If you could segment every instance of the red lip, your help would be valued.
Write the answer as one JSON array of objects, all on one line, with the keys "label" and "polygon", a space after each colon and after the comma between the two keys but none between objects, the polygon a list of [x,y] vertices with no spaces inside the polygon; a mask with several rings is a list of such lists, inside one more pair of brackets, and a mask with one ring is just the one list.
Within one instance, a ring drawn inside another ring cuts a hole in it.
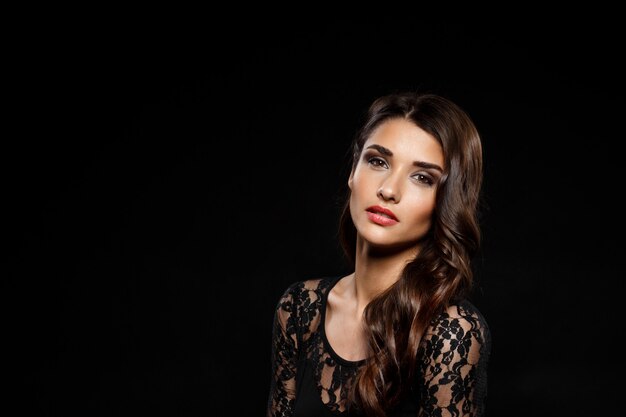
[{"label": "red lip", "polygon": [[386,208],[379,206],[375,205],[367,208],[366,211],[374,213],[378,213],[387,215],[387,216],[396,221],[398,221],[398,220],[394,213],[390,210]]},{"label": "red lip", "polygon": [[371,206],[366,209],[368,214],[368,218],[375,223],[380,224],[378,225],[388,226],[396,224],[399,221],[395,215],[392,211],[386,208],[379,206]]}]

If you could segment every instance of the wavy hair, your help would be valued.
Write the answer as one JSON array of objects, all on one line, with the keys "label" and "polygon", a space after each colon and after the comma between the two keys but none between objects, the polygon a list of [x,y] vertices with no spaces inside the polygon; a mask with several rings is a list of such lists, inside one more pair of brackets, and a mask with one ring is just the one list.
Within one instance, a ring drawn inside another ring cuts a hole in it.
[{"label": "wavy hair", "polygon": [[[444,172],[438,183],[431,228],[421,243],[419,253],[403,270],[399,280],[369,303],[364,312],[364,320],[370,353],[369,358],[359,373],[351,397],[351,403],[367,415],[384,416],[386,411],[395,406],[409,389],[417,367],[417,353],[423,335],[431,321],[453,301],[466,295],[472,286],[473,276],[470,261],[477,251],[480,243],[480,228],[477,214],[482,182],[482,144],[476,127],[466,112],[447,98],[432,93],[400,92],[378,98],[369,106],[364,124],[356,133],[351,149],[352,171],[356,167],[365,143],[377,127],[389,119],[403,118],[412,122],[438,140],[442,147],[444,156]],[[351,263],[355,263],[356,243],[356,230],[350,214],[349,191],[340,216],[339,234],[343,251]]]}]

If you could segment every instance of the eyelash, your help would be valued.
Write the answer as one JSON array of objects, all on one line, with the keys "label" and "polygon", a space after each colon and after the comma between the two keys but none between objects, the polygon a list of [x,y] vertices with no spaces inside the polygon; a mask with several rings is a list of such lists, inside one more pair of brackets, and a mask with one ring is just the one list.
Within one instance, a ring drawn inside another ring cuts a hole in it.
[{"label": "eyelash", "polygon": [[368,157],[367,160],[368,164],[376,166],[382,166],[374,163],[376,162],[386,165],[387,165],[386,161],[383,159],[379,157]]},{"label": "eyelash", "polygon": [[[412,176],[412,178],[418,177],[416,180],[420,183],[424,184],[428,186],[434,186],[435,180],[431,176],[421,173],[419,173]],[[367,163],[377,168],[383,166],[383,167],[388,165],[386,161],[382,158],[375,156],[367,158]]]}]

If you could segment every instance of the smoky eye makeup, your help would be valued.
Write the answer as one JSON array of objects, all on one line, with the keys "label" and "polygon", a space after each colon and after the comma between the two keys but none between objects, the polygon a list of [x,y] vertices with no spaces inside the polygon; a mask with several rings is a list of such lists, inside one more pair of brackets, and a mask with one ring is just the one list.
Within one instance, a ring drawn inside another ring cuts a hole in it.
[{"label": "smoky eye makeup", "polygon": [[377,167],[383,167],[388,165],[386,159],[377,152],[368,151],[363,154],[363,161],[370,165]]},{"label": "smoky eye makeup", "polygon": [[[415,178],[417,182],[430,186],[435,185],[439,182],[443,169],[436,164],[424,161],[414,161],[413,166],[420,169],[420,171],[412,173],[410,178]],[[389,162],[387,161],[387,157],[392,157],[393,153],[388,149],[379,145],[374,144],[364,150],[362,157],[362,161],[368,165],[375,168],[385,168],[389,167]]]},{"label": "smoky eye makeup", "polygon": [[433,185],[438,184],[443,173],[443,169],[439,165],[432,163],[424,161],[416,161],[412,164],[420,169],[413,176],[418,178],[419,182],[426,183]]},{"label": "smoky eye makeup", "polygon": [[436,184],[437,183],[437,179],[430,174],[421,172],[417,173],[412,176],[417,182],[424,184],[428,186],[432,186]]}]

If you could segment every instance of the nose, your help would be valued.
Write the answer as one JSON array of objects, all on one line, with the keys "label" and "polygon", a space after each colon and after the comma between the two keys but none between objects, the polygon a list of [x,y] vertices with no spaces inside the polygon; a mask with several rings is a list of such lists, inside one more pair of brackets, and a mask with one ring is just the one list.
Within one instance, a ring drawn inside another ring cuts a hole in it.
[{"label": "nose", "polygon": [[396,204],[399,200],[399,195],[396,187],[391,186],[389,183],[386,183],[381,185],[381,187],[377,191],[377,196],[381,199],[385,201],[392,201]]},{"label": "nose", "polygon": [[387,170],[382,178],[380,178],[380,185],[377,191],[377,195],[381,200],[386,201],[391,201],[395,203],[399,203],[401,197],[403,184],[403,173],[399,170],[395,171],[391,170]]}]

